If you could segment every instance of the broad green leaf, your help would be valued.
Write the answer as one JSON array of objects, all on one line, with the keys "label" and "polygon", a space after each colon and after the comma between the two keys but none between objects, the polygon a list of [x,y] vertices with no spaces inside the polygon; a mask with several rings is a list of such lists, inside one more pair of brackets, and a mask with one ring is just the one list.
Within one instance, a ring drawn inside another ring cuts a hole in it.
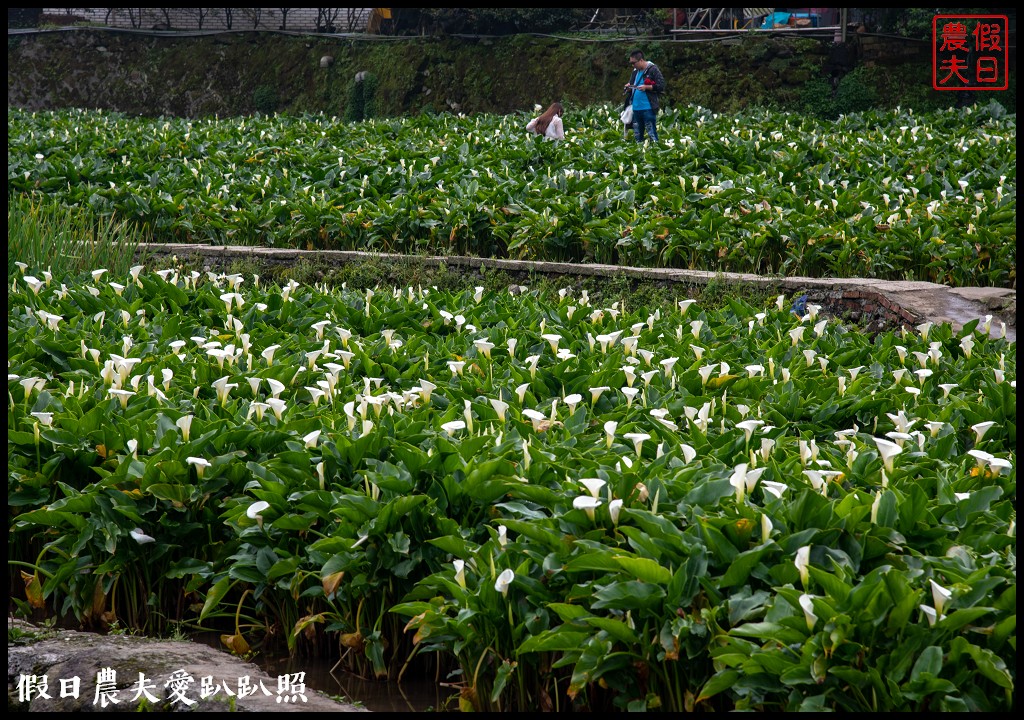
[{"label": "broad green leaf", "polygon": [[919,656],[912,669],[910,680],[913,681],[923,674],[928,674],[936,678],[940,674],[942,667],[942,659],[943,653],[941,648],[937,646],[930,646],[925,648]]},{"label": "broad green leaf", "polygon": [[556,613],[565,624],[575,620],[589,616],[590,614],[587,609],[581,606],[572,604],[555,602],[556,603],[550,603],[546,606]]},{"label": "broad green leaf", "polygon": [[665,595],[663,588],[653,584],[635,581],[620,581],[605,586],[596,585],[593,595],[595,600],[592,606],[596,609],[608,609],[629,610],[650,609],[657,606]]},{"label": "broad green leaf", "polygon": [[592,633],[568,629],[564,625],[534,636],[528,637],[516,648],[516,654],[521,655],[534,652],[572,652],[578,650]]},{"label": "broad green leaf", "polygon": [[655,561],[647,558],[616,556],[612,558],[628,574],[646,583],[666,585],[671,581],[673,575],[671,571]]},{"label": "broad green leaf", "polygon": [[623,622],[612,618],[608,618],[589,616],[583,618],[583,621],[592,626],[607,632],[618,641],[627,645],[627,647],[633,646],[639,642],[639,638],[634,630]]},{"label": "broad green leaf", "polygon": [[231,586],[231,581],[229,577],[224,577],[213,585],[207,594],[203,607],[200,613],[200,621],[204,620],[221,602]]},{"label": "broad green leaf", "polygon": [[775,622],[756,622],[743,624],[730,630],[730,634],[742,637],[752,637],[764,640],[772,640],[785,644],[800,642],[805,638],[804,634]]},{"label": "broad green leaf", "polygon": [[702,687],[696,701],[702,702],[707,700],[734,686],[737,680],[740,676],[740,673],[734,670],[725,670],[717,673]]},{"label": "broad green leaf", "polygon": [[753,569],[761,562],[761,558],[765,556],[768,552],[777,547],[774,542],[769,542],[737,555],[732,562],[719,582],[719,587],[725,588],[745,583]]}]

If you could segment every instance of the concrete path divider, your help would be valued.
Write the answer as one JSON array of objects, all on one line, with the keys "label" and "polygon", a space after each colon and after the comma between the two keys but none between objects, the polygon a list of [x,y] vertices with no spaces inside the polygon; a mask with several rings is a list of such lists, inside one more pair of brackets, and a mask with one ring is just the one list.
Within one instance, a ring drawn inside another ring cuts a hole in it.
[{"label": "concrete path divider", "polygon": [[463,270],[468,274],[486,270],[500,270],[511,274],[589,277],[626,277],[631,279],[689,285],[705,285],[712,282],[771,288],[789,294],[807,294],[809,301],[820,304],[826,313],[847,318],[872,331],[929,321],[951,323],[956,332],[966,323],[991,316],[990,335],[1000,337],[1005,322],[1006,337],[1015,343],[1016,289],[989,287],[956,288],[926,281],[898,281],[863,278],[824,278],[771,276],[676,269],[645,268],[599,264],[560,263],[453,256],[416,256],[350,251],[311,251],[258,247],[144,243],[138,250],[153,257],[175,257],[222,269],[241,259],[273,266],[288,266],[311,260],[333,267],[369,262],[418,265]]}]

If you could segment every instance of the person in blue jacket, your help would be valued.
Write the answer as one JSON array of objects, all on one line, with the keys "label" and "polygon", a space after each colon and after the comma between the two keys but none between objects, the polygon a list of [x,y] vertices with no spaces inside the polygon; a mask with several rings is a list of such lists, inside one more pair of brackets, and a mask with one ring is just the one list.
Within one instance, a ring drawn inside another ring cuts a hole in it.
[{"label": "person in blue jacket", "polygon": [[660,69],[653,63],[645,59],[642,51],[637,49],[630,53],[629,61],[632,68],[632,74],[624,89],[625,101],[624,106],[632,104],[634,137],[637,142],[643,142],[645,134],[654,142],[658,141],[656,117],[660,107],[659,97],[666,89],[666,81]]}]

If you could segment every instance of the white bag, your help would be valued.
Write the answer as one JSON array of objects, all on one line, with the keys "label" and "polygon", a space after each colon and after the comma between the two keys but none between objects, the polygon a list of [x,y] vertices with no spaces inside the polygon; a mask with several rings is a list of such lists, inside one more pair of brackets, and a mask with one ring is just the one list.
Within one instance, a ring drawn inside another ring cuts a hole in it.
[{"label": "white bag", "polygon": [[626,106],[620,115],[620,120],[624,125],[628,125],[632,123],[633,119],[633,109],[631,104]]}]

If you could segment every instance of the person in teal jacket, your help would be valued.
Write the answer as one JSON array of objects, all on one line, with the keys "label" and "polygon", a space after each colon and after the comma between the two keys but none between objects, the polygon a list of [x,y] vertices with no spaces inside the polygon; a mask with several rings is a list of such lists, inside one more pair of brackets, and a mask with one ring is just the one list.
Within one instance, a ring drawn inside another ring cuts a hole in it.
[{"label": "person in teal jacket", "polygon": [[633,129],[636,142],[643,142],[645,134],[654,142],[658,141],[656,122],[657,113],[660,108],[659,97],[666,89],[666,81],[660,69],[653,63],[645,59],[641,50],[633,50],[630,54],[629,61],[632,68],[631,80],[625,85],[624,92],[625,98],[624,107],[633,104]]}]

